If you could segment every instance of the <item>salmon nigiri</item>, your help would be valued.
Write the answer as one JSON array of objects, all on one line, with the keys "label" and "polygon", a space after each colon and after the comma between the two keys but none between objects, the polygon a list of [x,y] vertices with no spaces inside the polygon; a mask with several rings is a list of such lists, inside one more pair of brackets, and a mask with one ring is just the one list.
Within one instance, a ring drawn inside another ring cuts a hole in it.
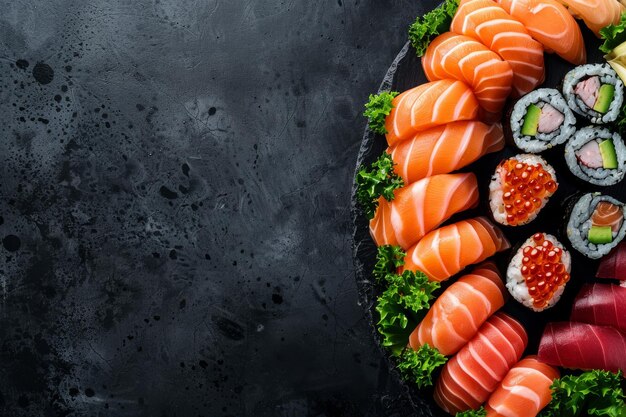
[{"label": "salmon nigiri", "polygon": [[478,332],[455,356],[446,363],[436,384],[434,398],[438,405],[450,414],[477,408],[486,401],[513,365],[519,361],[528,342],[527,335],[522,325],[514,319],[503,313],[496,313],[482,325]]},{"label": "salmon nigiri", "polygon": [[475,119],[478,113],[478,103],[470,88],[464,82],[447,79],[424,84],[404,92],[394,98],[392,102],[393,107],[385,123],[387,143],[391,146],[398,142],[408,139],[414,136],[416,132],[454,121]]},{"label": "salmon nigiri", "polygon": [[580,28],[573,17],[564,6],[555,0],[496,0],[504,9],[524,25],[532,37],[543,45],[547,52],[554,52],[572,64],[579,65],[586,63],[586,49]]},{"label": "salmon nigiri", "polygon": [[449,78],[460,80],[472,87],[475,96],[484,111],[483,119],[487,121],[499,120],[505,102],[511,91],[511,85],[513,78],[513,72],[508,62],[502,60],[499,55],[489,49],[484,45],[472,38],[450,32],[446,32],[436,38],[430,43],[422,59],[422,65],[427,79],[431,81]]},{"label": "salmon nigiri", "polygon": [[443,174],[455,171],[477,160],[485,154],[501,150],[504,146],[504,137],[502,127],[499,123],[488,125],[478,121],[458,121],[419,132],[410,139],[399,143],[388,149],[395,164],[394,169],[397,174],[401,176],[406,185],[426,177],[438,174]]},{"label": "salmon nigiri", "polygon": [[432,281],[442,281],[447,279],[459,272],[467,266],[483,261],[498,252],[510,248],[510,244],[500,229],[495,226],[484,217],[478,217],[473,219],[463,220],[440,228],[426,234],[418,243],[408,250],[405,258],[404,269],[413,271],[418,270],[424,272]]},{"label": "salmon nigiri", "polygon": [[444,291],[434,303],[424,318],[410,336],[410,346],[415,350],[426,343],[430,346],[437,348],[441,354],[448,356],[454,354],[466,344],[478,331],[480,326],[493,314],[503,306],[508,293],[505,288],[496,266],[491,261],[476,267],[472,272],[460,278]]},{"label": "salmon nigiri", "polygon": [[620,21],[620,16],[624,10],[624,6],[616,0],[559,0],[569,11],[573,16],[582,19],[587,27],[599,37],[599,30],[610,24],[618,24]]},{"label": "salmon nigiri", "polygon": [[538,361],[535,356],[528,356],[511,368],[497,389],[490,395],[486,408],[486,417],[535,417],[551,400],[551,391],[550,387],[554,379],[558,378],[560,374],[556,368]]},{"label": "salmon nigiri", "polygon": [[427,233],[456,213],[475,206],[478,202],[478,189],[476,177],[473,173],[460,173],[458,174],[443,174],[422,179],[396,191],[394,200],[388,202],[382,198],[374,217],[370,222],[370,232],[376,244],[380,246],[385,244],[398,245],[405,249],[413,245]]},{"label": "salmon nigiri", "polygon": [[543,82],[545,75],[543,49],[542,45],[533,39],[523,25],[492,0],[462,0],[455,16],[452,21],[450,30],[479,40],[490,49],[498,54],[511,65],[514,74],[513,83],[513,94],[518,97],[530,92]]}]

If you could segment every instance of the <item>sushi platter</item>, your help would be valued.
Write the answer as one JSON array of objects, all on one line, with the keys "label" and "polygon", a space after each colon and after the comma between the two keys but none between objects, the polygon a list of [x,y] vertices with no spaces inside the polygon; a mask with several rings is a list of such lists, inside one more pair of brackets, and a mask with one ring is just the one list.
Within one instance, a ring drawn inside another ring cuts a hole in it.
[{"label": "sushi platter", "polygon": [[[553,0],[455,0],[445,0],[430,15],[446,23],[419,45],[411,37],[396,57],[366,109],[370,122],[360,146],[352,198],[353,248],[360,304],[368,311],[374,337],[387,359],[392,374],[402,381],[418,416],[500,416],[514,399],[521,383],[537,399],[531,407],[510,416],[558,415],[559,387],[583,378],[610,378],[618,398],[613,412],[626,416],[622,390],[626,365],[626,318],[619,313],[626,311],[626,150],[620,131],[624,114],[624,82],[615,54],[601,51],[598,33],[609,24],[617,25],[625,8],[616,0],[601,0],[588,11],[583,1],[572,2],[570,10]],[[550,30],[537,18],[545,8],[558,11],[560,18],[550,15]]]}]

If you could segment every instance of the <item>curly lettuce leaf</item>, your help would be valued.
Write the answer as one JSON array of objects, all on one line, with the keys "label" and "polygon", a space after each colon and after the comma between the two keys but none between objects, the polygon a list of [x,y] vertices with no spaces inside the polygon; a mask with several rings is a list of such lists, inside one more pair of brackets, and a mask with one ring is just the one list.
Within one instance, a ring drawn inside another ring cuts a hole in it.
[{"label": "curly lettuce leaf", "polygon": [[377,329],[383,337],[383,345],[395,356],[400,355],[407,344],[409,335],[430,308],[430,302],[434,297],[434,292],[441,287],[439,282],[429,281],[427,276],[421,272],[405,271],[401,274],[388,274],[384,277],[389,287],[378,297],[376,308],[380,318],[377,324]]},{"label": "curly lettuce leaf", "polygon": [[600,370],[593,370],[577,376],[568,375],[555,380],[551,386],[552,391],[552,400],[541,413],[540,417],[559,417],[598,416],[621,417],[626,416],[626,408],[624,392],[621,386],[622,380],[621,371],[617,373]]},{"label": "curly lettuce leaf", "polygon": [[455,417],[485,417],[486,415],[486,410],[482,406],[477,410],[470,410],[457,413]]},{"label": "curly lettuce leaf", "polygon": [[391,245],[383,245],[377,248],[376,263],[373,270],[373,275],[377,283],[382,282],[388,274],[392,274],[396,272],[397,268],[404,264],[404,257],[406,256],[406,252],[399,246]]},{"label": "curly lettuce leaf", "polygon": [[619,24],[611,24],[599,30],[602,39],[604,39],[604,43],[600,46],[599,50],[607,54],[609,53],[622,43],[626,41],[626,13],[622,13]]},{"label": "curly lettuce leaf", "polygon": [[406,380],[416,384],[418,388],[422,388],[433,385],[432,374],[435,370],[446,363],[447,358],[443,355],[435,348],[430,347],[428,344],[424,344],[416,351],[412,349],[405,349],[402,353],[397,367],[402,377]]},{"label": "curly lettuce leaf", "polygon": [[436,36],[449,30],[451,22],[459,6],[459,0],[445,0],[440,6],[427,13],[422,16],[418,16],[413,24],[409,27],[408,36],[411,43],[415,49],[419,57],[423,56],[429,44]]},{"label": "curly lettuce leaf", "polygon": [[361,167],[358,172],[356,177],[357,189],[356,198],[369,219],[373,218],[381,196],[388,201],[394,200],[394,190],[403,186],[404,182],[400,176],[394,172],[393,168],[394,164],[390,154],[385,152],[371,165],[369,170],[365,167]]},{"label": "curly lettuce leaf", "polygon": [[393,107],[392,100],[400,93],[395,91],[389,92],[385,91],[375,95],[370,93],[368,103],[365,104],[365,110],[363,114],[365,116],[369,119],[369,126],[372,131],[379,134],[386,134],[387,132],[385,125],[386,118],[390,113]]}]

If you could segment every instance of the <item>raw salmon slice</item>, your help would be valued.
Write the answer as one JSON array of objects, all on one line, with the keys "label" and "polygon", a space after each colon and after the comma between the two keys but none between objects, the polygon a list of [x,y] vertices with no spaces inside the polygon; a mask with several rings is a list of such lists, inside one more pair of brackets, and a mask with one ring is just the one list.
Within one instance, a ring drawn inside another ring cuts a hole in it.
[{"label": "raw salmon slice", "polygon": [[447,412],[453,415],[459,412],[477,408],[486,401],[513,365],[519,361],[528,341],[526,333],[522,325],[511,317],[503,313],[496,313],[483,324],[476,335],[451,359],[445,365],[436,384],[434,398],[438,405]]},{"label": "raw salmon slice", "polygon": [[599,38],[599,30],[610,24],[619,24],[621,14],[624,10],[624,6],[619,2],[615,0],[559,0],[568,10],[573,16],[582,19],[587,27],[595,33]]},{"label": "raw salmon slice", "polygon": [[553,367],[537,360],[535,356],[528,356],[511,368],[496,390],[490,396],[486,407],[487,417],[534,417],[551,401],[551,391],[550,386],[554,380],[560,376],[559,371]]},{"label": "raw salmon slice", "polygon": [[519,97],[533,90],[543,82],[545,76],[543,46],[532,38],[522,23],[516,20],[499,5],[491,0],[468,0],[461,2],[456,14],[452,21],[450,31],[468,36],[478,40],[509,63],[513,71],[513,95]]},{"label": "raw salmon slice", "polygon": [[586,49],[580,28],[573,17],[563,5],[555,0],[496,0],[500,5],[514,18],[522,23],[533,38],[542,44],[547,52],[554,52],[567,61],[575,65],[586,64]]},{"label": "raw salmon slice", "polygon": [[420,180],[400,189],[395,192],[395,199],[390,202],[382,199],[374,217],[370,222],[370,232],[377,245],[398,245],[405,249],[409,248],[431,230],[435,228],[454,214],[475,206],[478,202],[478,189],[476,177],[473,173],[461,173],[459,174],[442,174]]},{"label": "raw salmon slice", "polygon": [[502,150],[504,146],[504,137],[502,127],[499,123],[489,125],[478,121],[459,121],[432,128],[418,133],[410,139],[399,143],[387,150],[395,164],[394,169],[397,174],[401,176],[406,185],[429,176],[448,173],[458,170],[477,160],[486,154]]},{"label": "raw salmon slice", "polygon": [[435,126],[442,125],[455,121],[466,120],[472,120],[477,117],[479,108],[477,100],[469,87],[461,81],[446,79],[423,84],[410,90],[404,92],[394,98],[392,102],[393,107],[389,115],[386,119],[387,141],[390,146],[414,136],[416,132],[425,130]]},{"label": "raw salmon slice", "polygon": [[500,119],[502,108],[511,91],[513,72],[508,62],[502,60],[499,55],[489,49],[481,43],[472,38],[454,33],[447,32],[434,39],[428,47],[422,59],[422,65],[427,78],[431,81],[449,78],[460,80],[471,86],[475,96],[484,111],[482,119],[488,121],[495,121]]},{"label": "raw salmon slice", "polygon": [[464,220],[440,228],[426,234],[418,243],[408,250],[405,259],[404,269],[413,271],[418,270],[426,274],[431,280],[442,281],[447,279],[459,272],[465,267],[485,260],[496,253],[510,248],[510,244],[500,229],[495,226],[484,217],[479,217],[474,219]]},{"label": "raw salmon slice", "polygon": [[444,355],[448,356],[454,354],[466,344],[478,331],[481,325],[493,314],[504,305],[508,293],[505,288],[496,266],[491,261],[476,267],[470,274],[462,277],[445,290],[432,306],[425,317],[410,336],[410,346],[416,350],[425,343],[436,348]]}]

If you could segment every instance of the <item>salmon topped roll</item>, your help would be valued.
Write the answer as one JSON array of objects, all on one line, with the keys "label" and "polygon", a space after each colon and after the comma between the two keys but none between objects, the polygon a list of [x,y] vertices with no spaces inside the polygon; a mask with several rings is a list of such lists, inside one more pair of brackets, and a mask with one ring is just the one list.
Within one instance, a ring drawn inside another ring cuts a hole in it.
[{"label": "salmon topped roll", "polygon": [[486,154],[502,150],[504,146],[504,138],[502,126],[498,123],[489,125],[478,121],[459,121],[436,127],[416,133],[411,139],[399,143],[389,148],[387,152],[391,154],[395,171],[403,180],[406,185],[429,176],[448,173],[458,170],[475,161]]},{"label": "salmon topped roll", "polygon": [[476,119],[478,115],[479,105],[471,89],[464,82],[447,79],[424,84],[404,92],[394,98],[392,102],[393,107],[385,122],[385,127],[387,132],[386,137],[389,146],[411,138],[418,132],[437,126],[456,121]]},{"label": "salmon topped roll", "polygon": [[573,17],[563,5],[555,0],[496,0],[506,11],[523,24],[533,38],[542,44],[547,52],[554,52],[567,61],[575,65],[580,65],[586,63],[586,50],[582,34],[579,26]]},{"label": "salmon topped roll", "polygon": [[449,78],[460,80],[472,87],[475,96],[484,111],[483,119],[487,121],[495,121],[500,119],[502,109],[506,100],[510,93],[513,76],[511,66],[498,55],[479,42],[472,38],[450,32],[446,32],[433,40],[428,47],[422,59],[422,65],[427,78],[431,81]]},{"label": "salmon topped roll", "polygon": [[531,37],[524,25],[510,15],[499,5],[491,0],[462,0],[452,21],[450,31],[471,37],[478,40],[509,63],[513,71],[513,95],[519,97],[533,90],[544,81],[545,74],[544,65],[543,46]]},{"label": "salmon topped roll", "polygon": [[396,191],[394,200],[388,202],[382,198],[374,217],[370,222],[370,233],[378,246],[387,244],[400,246],[404,249],[409,248],[430,231],[456,213],[476,206],[478,202],[478,187],[476,178],[473,173],[460,173],[456,174],[443,174],[422,179]]},{"label": "salmon topped roll", "polygon": [[477,266],[471,273],[461,277],[449,287],[439,296],[417,328],[410,335],[410,346],[415,350],[425,344],[434,347],[442,354],[447,356],[455,353],[465,345],[476,333],[481,325],[493,314],[504,305],[507,293],[496,266],[491,261]]},{"label": "salmon topped roll", "polygon": [[465,220],[445,226],[430,232],[408,251],[405,257],[404,269],[414,271],[419,270],[428,276],[431,281],[443,281],[453,276],[469,265],[481,262],[498,252],[510,248],[510,244],[500,229],[495,226],[484,217],[479,217]]}]

